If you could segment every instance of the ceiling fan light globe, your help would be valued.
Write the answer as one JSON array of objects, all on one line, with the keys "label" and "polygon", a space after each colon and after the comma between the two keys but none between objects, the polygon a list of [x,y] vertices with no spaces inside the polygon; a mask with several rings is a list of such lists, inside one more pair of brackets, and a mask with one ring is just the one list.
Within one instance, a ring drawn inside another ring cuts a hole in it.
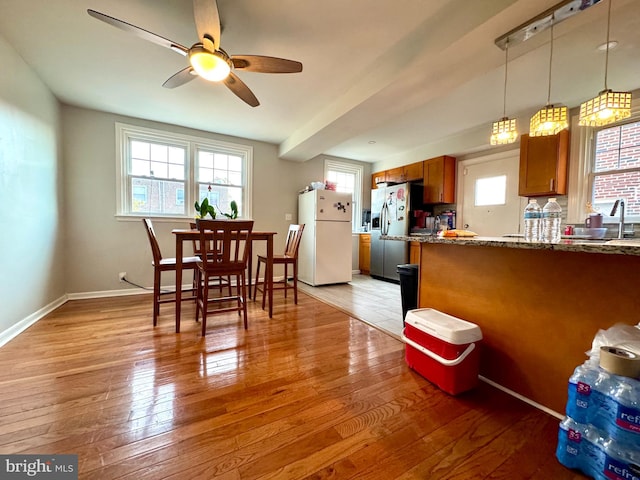
[{"label": "ceiling fan light globe", "polygon": [[220,81],[226,79],[232,69],[228,60],[228,59],[218,52],[211,52],[201,47],[196,47],[191,49],[189,56],[190,63],[196,72],[202,77],[210,81]]}]

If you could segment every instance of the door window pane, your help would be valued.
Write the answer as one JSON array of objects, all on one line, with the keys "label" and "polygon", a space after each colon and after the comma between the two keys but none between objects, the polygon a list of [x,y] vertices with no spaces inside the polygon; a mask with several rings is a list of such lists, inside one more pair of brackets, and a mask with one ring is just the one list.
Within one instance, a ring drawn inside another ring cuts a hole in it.
[{"label": "door window pane", "polygon": [[490,177],[477,179],[475,187],[475,206],[504,205],[506,204],[506,195],[507,175],[499,175],[501,176]]}]

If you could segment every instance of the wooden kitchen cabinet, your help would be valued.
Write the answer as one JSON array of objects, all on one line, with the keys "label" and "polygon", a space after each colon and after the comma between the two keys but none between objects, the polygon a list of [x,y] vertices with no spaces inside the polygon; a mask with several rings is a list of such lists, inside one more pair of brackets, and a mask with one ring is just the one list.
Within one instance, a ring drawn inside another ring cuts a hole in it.
[{"label": "wooden kitchen cabinet", "polygon": [[423,199],[425,204],[448,203],[455,203],[455,180],[456,158],[448,156],[442,156],[423,161],[424,191]]},{"label": "wooden kitchen cabinet", "polygon": [[394,184],[416,181],[423,181],[423,162],[417,162],[412,164],[399,167],[380,172],[373,173],[372,176],[371,188],[376,189],[379,183],[383,183],[384,182]]},{"label": "wooden kitchen cabinet", "polygon": [[398,167],[391,169],[387,170],[385,176],[385,182],[390,183],[396,184],[404,182],[404,167],[400,166],[402,167]]},{"label": "wooden kitchen cabinet", "polygon": [[422,181],[424,176],[423,169],[423,161],[417,162],[403,167],[403,175],[404,181],[410,182],[413,181]]},{"label": "wooden kitchen cabinet", "polygon": [[567,172],[569,149],[569,131],[565,130],[556,135],[536,137],[531,137],[525,133],[521,137],[519,175],[519,196],[533,197],[537,196],[564,195],[567,191]]},{"label": "wooden kitchen cabinet", "polygon": [[382,172],[377,172],[372,174],[371,179],[371,187],[372,189],[376,189],[378,184],[380,183],[384,183],[386,181],[385,177],[386,173],[385,171],[380,171]]},{"label": "wooden kitchen cabinet", "polygon": [[362,274],[370,274],[370,262],[371,240],[371,234],[359,234],[359,269]]},{"label": "wooden kitchen cabinet", "polygon": [[415,264],[419,265],[421,257],[421,242],[415,242],[411,241],[413,242],[409,242],[409,264]]}]

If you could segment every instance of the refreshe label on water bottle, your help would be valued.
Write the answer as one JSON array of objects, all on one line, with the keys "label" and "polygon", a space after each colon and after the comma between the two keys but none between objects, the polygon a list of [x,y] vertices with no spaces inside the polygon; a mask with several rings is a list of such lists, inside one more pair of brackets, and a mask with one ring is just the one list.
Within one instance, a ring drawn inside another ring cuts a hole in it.
[{"label": "refreshe label on water bottle", "polygon": [[625,405],[618,405],[618,408],[616,418],[616,423],[619,427],[629,431],[634,432],[640,434],[640,410],[624,406]]}]

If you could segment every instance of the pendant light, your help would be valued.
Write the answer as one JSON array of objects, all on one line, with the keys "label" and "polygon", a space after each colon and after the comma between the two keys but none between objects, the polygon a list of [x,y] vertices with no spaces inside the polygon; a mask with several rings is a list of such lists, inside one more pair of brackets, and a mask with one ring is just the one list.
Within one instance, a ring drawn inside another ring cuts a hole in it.
[{"label": "pendant light", "polygon": [[516,119],[509,119],[506,115],[507,78],[508,54],[509,43],[507,39],[505,46],[505,67],[504,86],[503,109],[503,117],[498,121],[492,123],[492,133],[490,140],[491,145],[496,145],[509,144],[515,142],[518,136],[516,125]]},{"label": "pendant light", "polygon": [[561,107],[550,104],[551,90],[551,78],[553,54],[553,42],[554,38],[553,33],[555,15],[552,15],[551,20],[550,33],[551,31],[550,48],[549,70],[548,89],[548,93],[546,106],[539,110],[530,120],[530,136],[545,136],[554,135],[568,127],[568,116],[567,107],[561,106]]},{"label": "pendant light", "polygon": [[604,88],[597,96],[581,104],[579,118],[579,125],[595,127],[609,124],[630,117],[631,113],[631,92],[615,92],[607,87],[608,60],[610,44],[610,28],[611,6],[612,0],[609,0],[608,9],[606,46],[605,57],[605,65]]}]

